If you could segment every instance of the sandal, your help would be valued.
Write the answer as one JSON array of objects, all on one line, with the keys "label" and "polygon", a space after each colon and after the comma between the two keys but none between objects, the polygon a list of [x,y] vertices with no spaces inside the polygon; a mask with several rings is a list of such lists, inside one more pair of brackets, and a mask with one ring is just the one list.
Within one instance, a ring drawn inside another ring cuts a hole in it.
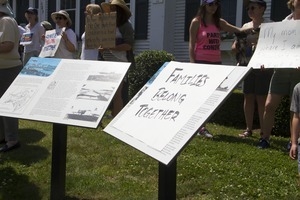
[{"label": "sandal", "polygon": [[252,131],[250,130],[246,130],[246,131],[240,134],[239,133],[239,137],[245,137],[243,138],[248,137],[252,136]]}]

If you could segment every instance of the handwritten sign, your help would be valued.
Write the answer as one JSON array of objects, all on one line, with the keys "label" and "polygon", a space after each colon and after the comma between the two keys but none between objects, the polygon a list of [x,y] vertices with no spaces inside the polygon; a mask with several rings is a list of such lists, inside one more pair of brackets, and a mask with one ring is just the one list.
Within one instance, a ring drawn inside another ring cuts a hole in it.
[{"label": "handwritten sign", "polygon": [[85,29],[86,39],[86,49],[93,49],[98,48],[101,46],[104,48],[111,48],[115,47],[116,29],[116,12],[111,12],[109,13],[104,13],[96,15],[87,15],[86,18],[86,25]]},{"label": "handwritten sign", "polygon": [[261,68],[261,64],[266,68],[296,68],[300,66],[300,20],[291,20],[287,21],[270,23],[266,23],[262,24],[259,37],[258,43],[254,54],[249,62],[248,66],[255,68]]},{"label": "handwritten sign", "polygon": [[39,57],[53,57],[55,54],[57,50],[62,37],[60,36],[62,35],[57,35],[56,30],[48,30],[50,31],[46,31],[45,36],[45,43],[39,55]]},{"label": "handwritten sign", "polygon": [[190,117],[195,113],[195,109],[203,103],[215,90],[225,78],[233,69],[235,67],[216,65],[199,65],[201,64],[171,62],[162,70],[148,89],[136,99],[131,100],[129,107],[113,125],[117,129],[128,134],[151,147],[158,150],[162,150],[166,145],[182,127],[186,124]]}]

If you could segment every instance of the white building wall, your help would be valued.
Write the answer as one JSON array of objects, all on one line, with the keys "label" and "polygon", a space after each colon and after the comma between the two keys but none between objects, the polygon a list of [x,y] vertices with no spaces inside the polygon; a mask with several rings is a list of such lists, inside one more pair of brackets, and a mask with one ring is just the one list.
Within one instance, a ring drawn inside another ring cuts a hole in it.
[{"label": "white building wall", "polygon": [[149,1],[150,5],[150,8],[151,12],[149,24],[150,26],[149,35],[152,36],[148,39],[150,39],[150,44],[149,48],[152,50],[160,50],[164,48],[163,46],[164,42],[164,34],[165,18],[166,14],[165,9],[165,0],[161,1],[151,0]]},{"label": "white building wall", "polygon": [[146,50],[165,50],[172,53],[173,49],[174,39],[174,29],[173,22],[176,14],[175,10],[175,6],[174,2],[165,0],[149,0],[149,7],[148,30],[148,40],[135,40],[135,46],[134,51],[136,55]]},{"label": "white building wall", "polygon": [[188,42],[184,41],[184,37],[185,17],[185,1],[181,0],[175,0],[174,4],[176,5],[175,8],[176,15],[175,15],[173,23],[174,29],[174,34],[173,32],[174,38],[174,48],[172,53],[177,61],[185,62],[189,62],[188,47]]}]

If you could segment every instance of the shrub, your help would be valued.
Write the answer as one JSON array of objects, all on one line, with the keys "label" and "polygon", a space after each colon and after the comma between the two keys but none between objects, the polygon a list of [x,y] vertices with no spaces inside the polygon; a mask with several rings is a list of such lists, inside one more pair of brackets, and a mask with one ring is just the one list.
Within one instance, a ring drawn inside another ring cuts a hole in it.
[{"label": "shrub", "polygon": [[[209,123],[213,123],[225,126],[238,128],[239,129],[245,129],[246,125],[243,107],[244,101],[244,95],[241,90],[242,89],[235,89],[230,95],[216,111],[208,121]],[[259,128],[259,122],[257,110],[257,106],[255,109],[253,121],[253,127],[254,129]]]},{"label": "shrub", "polygon": [[279,106],[276,111],[275,117],[275,121],[274,126],[272,132],[272,134],[279,136],[288,137],[290,137],[290,98],[287,96],[285,96],[281,102]]},{"label": "shrub", "polygon": [[[231,126],[240,129],[244,129],[246,126],[244,115],[243,106],[243,100],[244,98],[242,92],[239,90],[235,90],[224,103],[215,113],[208,122],[217,124],[225,126]],[[280,136],[285,137],[290,137],[290,129],[289,125],[290,117],[290,113],[289,108],[290,104],[290,100],[288,96],[284,97],[276,111],[275,116],[275,121],[274,126],[272,130],[272,135]],[[253,128],[259,128],[259,120],[256,106],[254,115]]]},{"label": "shrub", "polygon": [[165,62],[167,62],[175,60],[175,58],[172,54],[162,50],[148,50],[141,53],[135,57],[135,67],[129,70],[128,76],[129,80],[129,97],[132,98],[147,82],[157,71]]}]

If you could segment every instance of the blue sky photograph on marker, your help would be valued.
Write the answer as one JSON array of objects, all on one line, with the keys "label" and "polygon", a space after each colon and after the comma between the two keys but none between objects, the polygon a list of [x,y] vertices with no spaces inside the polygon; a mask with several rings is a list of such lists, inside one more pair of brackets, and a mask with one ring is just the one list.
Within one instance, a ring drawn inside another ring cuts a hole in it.
[{"label": "blue sky photograph on marker", "polygon": [[59,63],[60,63],[61,59],[49,58],[44,58],[32,57],[26,64],[20,73],[23,75],[37,76],[46,77],[50,76],[54,71]]}]

